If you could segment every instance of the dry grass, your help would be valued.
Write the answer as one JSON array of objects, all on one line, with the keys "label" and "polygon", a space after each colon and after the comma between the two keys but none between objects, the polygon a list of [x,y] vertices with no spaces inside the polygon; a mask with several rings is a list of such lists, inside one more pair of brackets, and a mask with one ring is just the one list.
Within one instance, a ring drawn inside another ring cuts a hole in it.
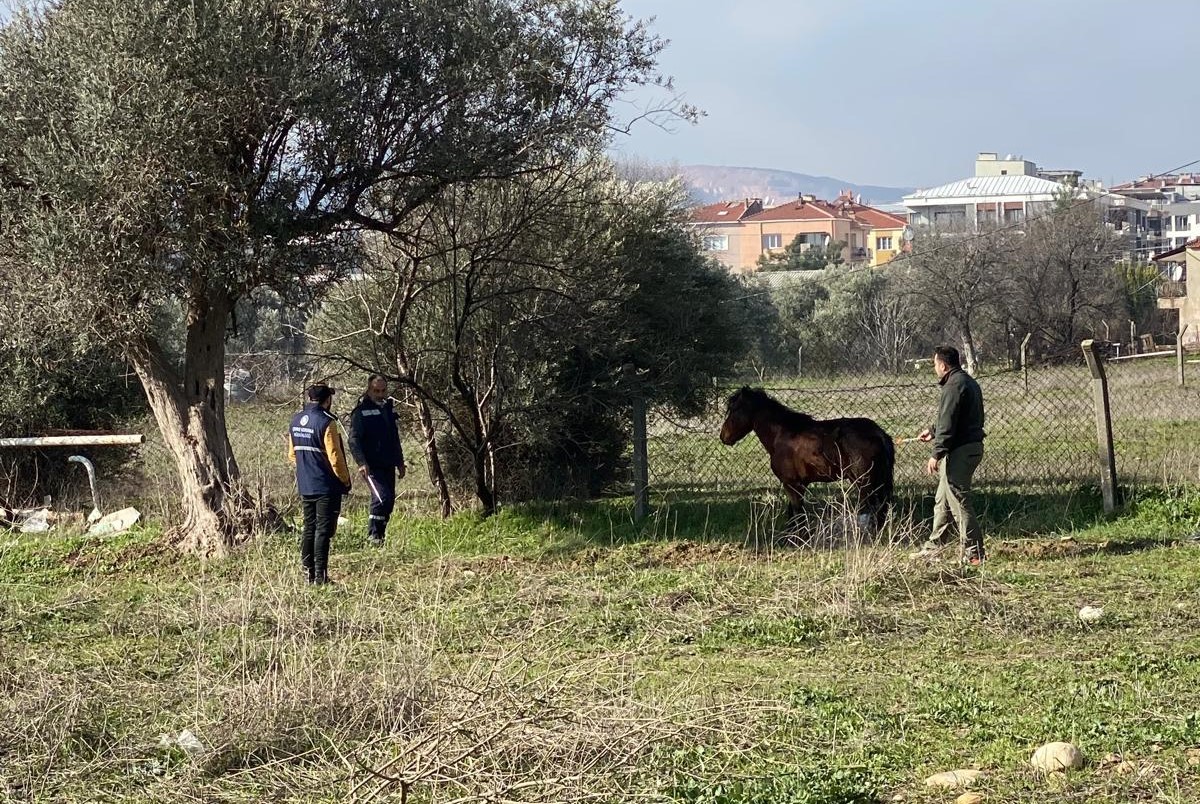
[{"label": "dry grass", "polygon": [[[0,539],[0,798],[19,801],[666,801],[711,804],[865,804],[903,793],[910,802],[944,801],[924,791],[920,779],[939,769],[977,766],[989,772],[985,793],[993,801],[1190,801],[1197,791],[1185,750],[1200,742],[1200,616],[1178,605],[1194,587],[1195,546],[1173,543],[1200,519],[1193,497],[1169,495],[1145,501],[1131,517],[1089,530],[1044,532],[1037,540],[991,541],[992,559],[983,571],[909,562],[905,553],[924,525],[901,511],[884,534],[863,534],[836,504],[813,517],[812,547],[780,547],[778,500],[756,499],[735,531],[720,512],[663,511],[638,537],[599,509],[538,513],[510,511],[490,521],[404,522],[384,552],[359,548],[355,525],[338,538],[333,565],[339,586],[321,591],[299,583],[293,544],[262,538],[224,563],[204,566],[161,550],[150,531],[106,541],[59,537]],[[1022,764],[1034,747],[1050,738],[1075,740],[1095,763],[1052,792]],[[1154,771],[1126,776],[1097,761],[1111,752]],[[195,757],[159,737],[192,730],[205,748]],[[1074,615],[1082,604],[1106,606],[1105,620],[1087,627]]]}]

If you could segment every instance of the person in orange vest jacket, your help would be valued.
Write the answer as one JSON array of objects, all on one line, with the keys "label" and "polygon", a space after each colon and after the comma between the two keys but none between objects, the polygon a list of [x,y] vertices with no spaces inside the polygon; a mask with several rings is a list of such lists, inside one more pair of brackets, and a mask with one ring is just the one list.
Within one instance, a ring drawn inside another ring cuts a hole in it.
[{"label": "person in orange vest jacket", "polygon": [[300,547],[302,565],[309,583],[323,585],[331,582],[328,573],[328,560],[330,545],[336,530],[344,496],[351,491],[351,477],[341,436],[331,409],[335,389],[318,382],[307,389],[308,404],[292,418],[289,431],[289,457],[295,467],[297,486],[302,501],[303,523]]}]

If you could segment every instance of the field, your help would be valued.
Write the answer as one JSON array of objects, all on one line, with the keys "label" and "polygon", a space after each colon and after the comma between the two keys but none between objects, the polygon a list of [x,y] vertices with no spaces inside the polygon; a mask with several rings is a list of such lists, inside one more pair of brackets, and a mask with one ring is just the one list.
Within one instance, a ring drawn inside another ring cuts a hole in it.
[{"label": "field", "polygon": [[[171,470],[153,433],[132,472],[106,483],[105,500],[137,504],[149,515],[145,527],[105,541],[68,533],[0,535],[0,801],[393,801],[397,802],[654,801],[705,804],[850,804],[952,801],[957,794],[926,789],[929,774],[964,767],[985,771],[977,790],[990,802],[1192,802],[1200,799],[1200,575],[1200,376],[1179,388],[1169,360],[1110,366],[1114,437],[1127,505],[1114,517],[1101,513],[1090,385],[1081,366],[1045,370],[984,375],[990,437],[978,495],[992,556],[982,569],[911,562],[906,555],[927,531],[932,485],[920,472],[926,453],[919,445],[898,447],[898,500],[891,526],[872,544],[847,531],[837,487],[814,494],[814,539],[808,549],[778,548],[782,501],[756,442],[725,448],[715,438],[721,410],[684,423],[654,416],[649,441],[653,514],[634,524],[627,496],[588,503],[513,506],[487,521],[467,511],[446,522],[432,519],[419,451],[413,449],[393,539],[383,551],[366,548],[364,497],[352,496],[332,560],[336,587],[319,591],[300,583],[293,533],[261,534],[227,561],[203,564],[174,552],[161,531],[173,514]],[[782,400],[820,416],[872,415],[894,434],[909,434],[928,421],[935,390],[926,377],[800,378],[771,385]],[[296,516],[281,432],[291,406],[263,402],[230,407],[231,439],[250,484]],[[1052,740],[1073,741],[1089,758],[1082,771],[1043,777],[1026,764],[1035,747]],[[1099,622],[1083,623],[1076,614],[1084,604],[1105,608]]]},{"label": "field", "polygon": [[[1,537],[0,554],[0,798],[16,801],[632,801],[813,804],[952,801],[956,794],[928,790],[921,780],[937,771],[976,767],[986,772],[977,789],[991,802],[1191,802],[1200,798],[1200,611],[1197,607],[1200,499],[1195,493],[1144,491],[1115,519],[1077,505],[1070,521],[1050,506],[1017,528],[1006,517],[1003,497],[989,503],[992,559],[980,570],[910,563],[904,546],[841,545],[819,550],[774,549],[759,529],[780,511],[772,500],[732,498],[723,505],[662,506],[642,528],[629,523],[627,499],[585,506],[513,508],[486,522],[465,514],[446,523],[409,516],[383,551],[364,548],[362,509],[338,537],[332,564],[339,585],[324,591],[300,585],[291,535],[263,536],[228,561],[204,565],[172,553],[152,527],[106,541],[61,535]],[[1069,775],[1041,776],[1025,764],[1034,748],[1049,740],[1072,740],[1087,754],[1088,766]],[[1105,607],[1099,623],[1083,624],[1075,614],[1083,604]],[[900,520],[890,535],[913,537],[919,523]]]}]

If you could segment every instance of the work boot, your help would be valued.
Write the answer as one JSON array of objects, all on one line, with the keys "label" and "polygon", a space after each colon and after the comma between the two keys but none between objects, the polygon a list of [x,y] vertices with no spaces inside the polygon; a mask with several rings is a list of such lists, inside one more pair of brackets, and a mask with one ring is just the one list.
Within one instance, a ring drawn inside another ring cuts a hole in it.
[{"label": "work boot", "polygon": [[326,567],[320,566],[315,568],[313,579],[311,582],[315,585],[330,585],[334,583],[332,579],[329,576]]}]

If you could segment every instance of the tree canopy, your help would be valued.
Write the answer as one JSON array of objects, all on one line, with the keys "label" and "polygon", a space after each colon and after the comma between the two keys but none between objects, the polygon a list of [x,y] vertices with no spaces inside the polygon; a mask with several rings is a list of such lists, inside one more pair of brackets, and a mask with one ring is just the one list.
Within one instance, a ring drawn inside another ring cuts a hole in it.
[{"label": "tree canopy", "polygon": [[[544,169],[605,141],[615,126],[611,104],[628,86],[655,81],[654,64],[663,43],[643,24],[626,18],[615,0],[281,0],[60,0],[18,15],[0,33],[0,275],[8,291],[0,323],[15,329],[34,316],[93,340],[115,343],[137,372],[184,483],[184,542],[204,553],[218,553],[245,525],[237,464],[226,435],[222,394],[225,333],[236,302],[257,288],[269,287],[290,298],[311,296],[352,271],[361,259],[364,231],[394,233],[408,227],[413,212],[450,186]],[[178,320],[184,354],[177,359],[163,348],[162,320]]]}]

